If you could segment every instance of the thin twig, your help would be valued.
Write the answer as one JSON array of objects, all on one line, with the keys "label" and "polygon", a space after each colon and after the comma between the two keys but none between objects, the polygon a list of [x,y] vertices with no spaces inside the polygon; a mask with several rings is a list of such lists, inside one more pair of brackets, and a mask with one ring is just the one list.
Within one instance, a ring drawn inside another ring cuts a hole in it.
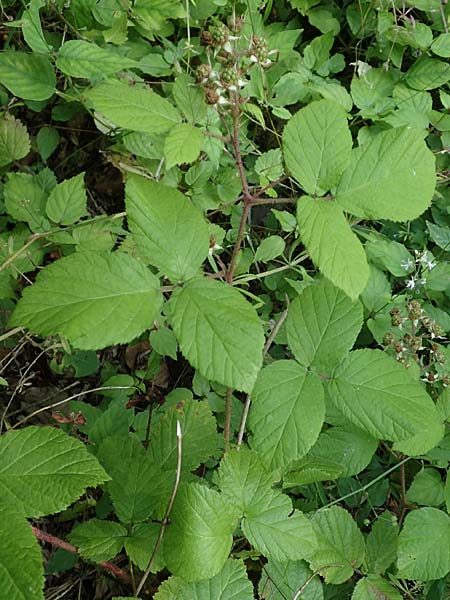
[{"label": "thin twig", "polygon": [[226,392],[225,413],[224,436],[225,448],[225,452],[229,450],[229,446],[231,433],[231,425],[232,403],[232,388],[228,386]]},{"label": "thin twig", "polygon": [[103,386],[83,391],[57,402],[43,407],[35,411],[11,427],[10,429],[15,429],[29,420],[42,412],[55,408],[75,399],[90,393],[93,393],[105,390],[137,389],[137,386]]},{"label": "thin twig", "polygon": [[[278,320],[275,324],[267,340],[263,350],[263,358],[265,357],[269,350],[275,338],[288,315],[288,306],[280,316]],[[237,441],[237,450],[239,450],[242,444],[247,419],[251,403],[251,395],[248,393],[244,407],[239,429]]]},{"label": "thin twig", "polygon": [[[78,555],[78,550],[76,547],[61,539],[46,533],[34,526],[31,527],[36,538],[55,547],[63,549],[69,553]],[[110,562],[102,562],[97,565],[107,570],[118,578],[127,583],[131,583],[131,579],[129,575],[125,570]]]},{"label": "thin twig", "polygon": [[289,198],[285,197],[279,198],[257,198],[255,197],[250,203],[251,206],[271,204],[294,203],[296,202],[298,198]]},{"label": "thin twig", "polygon": [[154,548],[146,570],[136,590],[135,597],[138,597],[150,573],[156,556],[162,542],[166,527],[168,525],[171,512],[177,493],[181,476],[182,458],[182,434],[180,422],[177,420],[177,459],[176,476],[171,496],[163,519],[161,525],[157,541]]}]

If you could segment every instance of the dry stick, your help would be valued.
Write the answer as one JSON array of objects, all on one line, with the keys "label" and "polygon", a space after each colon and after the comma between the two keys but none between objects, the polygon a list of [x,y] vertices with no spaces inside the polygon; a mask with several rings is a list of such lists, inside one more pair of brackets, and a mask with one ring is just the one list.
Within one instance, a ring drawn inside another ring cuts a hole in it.
[{"label": "dry stick", "polygon": [[231,434],[231,422],[232,400],[232,388],[227,386],[226,393],[225,414],[224,435],[225,449],[225,453],[229,449],[229,445]]},{"label": "dry stick", "polygon": [[182,434],[180,422],[177,420],[177,459],[176,476],[171,496],[162,522],[157,541],[153,550],[150,560],[143,576],[134,595],[136,598],[141,591],[150,573],[153,563],[163,539],[164,533],[169,521],[169,519],[178,489],[181,475],[182,457]]},{"label": "dry stick", "polygon": [[[40,540],[51,545],[65,550],[70,553],[79,555],[76,547],[61,539],[46,533],[34,526],[32,526],[33,534]],[[110,562],[102,562],[97,565],[109,571],[118,578],[127,583],[131,583],[131,579],[129,575],[125,570]]]},{"label": "dry stick", "polygon": [[14,429],[25,423],[38,414],[47,410],[55,408],[75,399],[90,393],[94,393],[99,391],[108,390],[135,389],[138,387],[134,386],[104,386],[83,391],[57,402],[43,407],[35,411],[11,427],[11,429]]},{"label": "dry stick", "polygon": [[[263,357],[265,357],[268,352],[273,341],[278,333],[288,314],[288,307],[283,312],[278,320],[275,324],[267,340],[263,350]],[[251,397],[248,393],[243,412],[241,419],[240,426],[238,434],[237,443],[237,450],[239,450],[242,444],[247,419],[251,402]]]},{"label": "dry stick", "polygon": [[253,206],[271,204],[294,203],[297,201],[297,198],[292,198],[283,197],[279,198],[255,198],[251,201],[250,205]]}]

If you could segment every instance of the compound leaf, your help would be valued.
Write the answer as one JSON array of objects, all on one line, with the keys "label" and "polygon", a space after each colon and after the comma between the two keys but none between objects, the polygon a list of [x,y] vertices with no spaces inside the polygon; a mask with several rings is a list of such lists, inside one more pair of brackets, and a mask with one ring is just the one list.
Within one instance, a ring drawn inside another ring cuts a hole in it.
[{"label": "compound leaf", "polygon": [[262,353],[264,341],[261,323],[255,310],[236,289],[224,283],[210,279],[204,278],[191,280],[181,289],[176,290],[168,303],[171,323],[183,354],[191,364],[205,377],[241,391],[251,392],[262,362]]},{"label": "compound leaf", "polygon": [[[329,385],[329,395],[334,405],[350,421],[377,439],[383,439],[402,443],[402,447],[415,454],[425,453],[437,444],[436,436],[443,437],[443,426],[434,404],[419,382],[414,381],[402,366],[392,358],[378,350],[365,349],[351,352],[336,369]],[[422,437],[411,447],[406,447],[410,440],[414,440],[416,436]],[[432,431],[433,435],[423,435]]]},{"label": "compound leaf", "polygon": [[340,584],[352,577],[355,568],[360,566],[364,557],[364,539],[356,523],[346,510],[337,506],[317,511],[311,521],[317,540],[317,549],[308,559],[313,570],[319,572],[324,578],[327,583]]},{"label": "compound leaf", "polygon": [[249,416],[249,428],[252,432],[251,445],[263,458],[266,465],[272,469],[285,469],[292,461],[303,457],[315,443],[323,424],[325,413],[324,394],[320,380],[294,361],[281,360],[265,367],[259,375],[252,394],[252,404]]},{"label": "compound leaf", "polygon": [[2,497],[26,516],[37,517],[60,511],[79,498],[86,488],[95,486],[106,481],[109,478],[94,456],[90,454],[81,442],[59,430],[49,427],[30,426],[22,430],[9,432],[0,438],[0,488]]},{"label": "compound leaf", "polygon": [[336,286],[340,288],[351,298],[356,299],[365,288],[369,275],[369,269],[364,249],[361,243],[353,232],[341,209],[335,202],[318,198],[314,199],[306,196],[298,200],[297,217],[300,228],[301,238],[311,257],[322,273]]},{"label": "compound leaf", "polygon": [[42,590],[44,582],[42,555],[37,540],[25,518],[11,507],[1,505],[0,510],[0,537],[5,542],[0,545],[0,577],[2,588],[1,594],[9,600],[43,600],[44,596]]},{"label": "compound leaf", "polygon": [[450,517],[442,511],[431,507],[425,507],[411,512],[407,515],[399,537],[397,566],[399,571],[399,576],[409,579],[418,579],[424,581],[438,579],[445,576],[450,570]]},{"label": "compound leaf", "polygon": [[308,194],[320,196],[336,185],[349,160],[352,146],[352,138],[348,127],[346,111],[338,104],[329,100],[321,100],[312,103],[300,110],[290,119],[283,132],[283,152],[287,167],[294,177]]},{"label": "compound leaf", "polygon": [[40,272],[34,285],[25,289],[11,320],[12,325],[27,327],[32,331],[41,335],[63,334],[78,349],[95,349],[130,341],[151,325],[162,303],[158,279],[138,260],[126,254],[86,253],[77,253],[58,260]]},{"label": "compound leaf", "polygon": [[306,367],[312,366],[328,372],[336,366],[343,356],[351,349],[362,326],[363,320],[363,310],[360,302],[353,302],[343,291],[326,281],[322,281],[318,284],[309,286],[290,304],[286,327],[289,346],[297,360]]},{"label": "compound leaf", "polygon": [[200,211],[192,205],[182,193],[173,188],[132,175],[126,183],[126,204],[129,227],[138,246],[151,258],[151,262],[174,282],[186,280],[197,274],[201,265],[208,255],[209,247],[209,229]]},{"label": "compound leaf", "polygon": [[420,216],[429,206],[433,196],[436,182],[435,161],[433,154],[427,147],[419,130],[404,128],[385,131],[353,150],[350,162],[339,183],[336,194],[336,200],[343,209],[359,217],[370,219],[389,219],[395,221],[411,220]]},{"label": "compound leaf", "polygon": [[131,86],[118,81],[110,81],[101,83],[84,94],[92,104],[95,110],[99,112],[119,127],[130,130],[156,134],[166,132],[176,124],[180,122],[181,118],[177,110],[164,98],[144,87]]},{"label": "compound leaf", "polygon": [[179,577],[171,577],[160,586],[158,591],[155,596],[155,600],[197,600],[210,600],[213,598],[219,600],[254,600],[253,588],[247,576],[245,566],[242,561],[229,559],[225,563],[223,567],[219,573],[210,579],[202,581],[188,583]]},{"label": "compound leaf", "polygon": [[97,519],[91,519],[74,527],[69,536],[71,543],[78,547],[78,551],[83,557],[96,562],[106,561],[116,556],[121,550],[124,543],[124,539],[127,535],[127,531],[123,526],[116,522]]},{"label": "compound leaf", "polygon": [[193,483],[180,485],[171,515],[171,523],[166,531],[164,539],[164,557],[168,567],[174,575],[182,577],[185,581],[189,582],[212,578],[220,572],[224,565],[232,547],[233,539],[233,533],[237,523],[236,514],[222,495],[204,485]]}]

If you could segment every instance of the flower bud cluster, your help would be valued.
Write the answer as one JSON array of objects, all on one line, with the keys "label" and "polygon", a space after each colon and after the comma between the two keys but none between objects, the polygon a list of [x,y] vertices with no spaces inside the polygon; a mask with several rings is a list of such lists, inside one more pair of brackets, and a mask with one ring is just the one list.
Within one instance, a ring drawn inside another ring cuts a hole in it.
[{"label": "flower bud cluster", "polygon": [[390,310],[391,326],[394,330],[388,331],[384,336],[382,341],[385,351],[393,354],[396,360],[408,368],[414,362],[420,367],[422,381],[434,384],[440,381],[445,388],[450,384],[450,369],[445,352],[445,346],[435,343],[438,338],[442,343],[446,341],[442,327],[432,318],[426,314],[419,300],[406,300],[404,307],[395,307]]},{"label": "flower bud cluster", "polygon": [[[229,22],[230,28],[223,23],[214,24],[200,33],[200,43],[208,49],[208,64],[201,64],[197,67],[196,76],[196,82],[204,87],[206,102],[211,105],[221,104],[226,105],[239,100],[239,92],[247,83],[246,77],[249,69],[255,65],[266,68],[272,64],[271,56],[277,53],[277,50],[268,51],[267,42],[263,37],[252,36],[249,44],[240,34],[243,24],[242,19],[234,19]],[[216,61],[213,66],[211,61]],[[244,41],[246,47],[242,47]]]}]

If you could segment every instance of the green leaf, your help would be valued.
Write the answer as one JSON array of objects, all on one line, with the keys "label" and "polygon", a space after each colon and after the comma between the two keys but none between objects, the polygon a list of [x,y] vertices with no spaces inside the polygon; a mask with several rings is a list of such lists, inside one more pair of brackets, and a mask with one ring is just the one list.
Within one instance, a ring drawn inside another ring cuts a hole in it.
[{"label": "green leaf", "polygon": [[204,485],[191,483],[181,485],[178,491],[171,514],[171,524],[166,530],[163,543],[165,560],[169,569],[174,575],[179,576],[188,582],[212,578],[220,572],[224,565],[232,547],[234,530],[236,526],[236,515],[222,495]]},{"label": "green leaf", "polygon": [[98,455],[99,460],[111,478],[107,485],[108,491],[119,519],[125,523],[135,523],[146,520],[155,513],[161,500],[166,503],[169,499],[176,471],[163,473],[159,467],[153,461],[140,442],[134,437],[125,437],[111,436],[104,441],[100,448]]},{"label": "green leaf", "polygon": [[343,209],[359,217],[370,219],[389,219],[395,221],[402,221],[415,219],[427,209],[432,199],[436,183],[435,162],[433,154],[428,148],[417,130],[405,128],[403,129],[393,129],[379,133],[373,138],[352,151],[350,162],[339,183],[336,194],[336,200]]},{"label": "green leaf", "polygon": [[102,83],[85,93],[86,98],[91,102],[95,110],[99,112],[119,127],[133,131],[152,133],[164,133],[180,122],[180,116],[177,110],[164,98],[144,87],[130,86],[116,80]]},{"label": "green leaf", "polygon": [[317,439],[323,424],[325,413],[324,394],[320,380],[294,361],[281,360],[264,368],[259,375],[252,394],[252,404],[249,415],[249,428],[252,432],[251,445],[264,459],[266,465],[273,469],[285,469],[294,460],[302,458],[310,449]]},{"label": "green leaf", "polygon": [[447,251],[450,247],[450,232],[448,227],[441,227],[431,222],[427,221],[426,223],[429,231],[430,236],[434,243],[442,249]]},{"label": "green leaf", "polygon": [[0,53],[0,83],[4,85],[11,93],[20,98],[37,101],[46,100],[52,96],[55,90],[56,84],[56,77],[51,62],[45,56],[17,51],[4,51]]},{"label": "green leaf", "polygon": [[433,402],[419,382],[414,381],[404,368],[397,361],[378,350],[364,349],[350,353],[336,369],[329,385],[330,398],[335,406],[350,421],[376,438],[398,442],[407,441],[419,434],[426,434],[414,450],[413,454],[422,454],[433,448],[443,435],[443,427],[438,413]]},{"label": "green leaf", "polygon": [[385,573],[390,566],[396,559],[397,555],[398,539],[399,530],[396,517],[390,513],[386,511],[379,516],[372,526],[371,531],[366,539],[366,553],[365,564],[369,573],[380,574]]},{"label": "green leaf", "polygon": [[232,450],[226,453],[222,459],[217,474],[217,483],[222,493],[237,509],[242,517],[253,505],[257,501],[267,493],[270,493],[274,478],[265,469],[258,455],[254,452],[246,448],[242,448],[239,450]]},{"label": "green leaf", "polygon": [[262,354],[264,339],[261,324],[256,311],[242,296],[238,290],[224,283],[210,279],[192,279],[181,289],[176,289],[168,303],[170,314],[170,321],[180,346],[181,351],[194,368],[198,369],[204,377],[241,391],[251,392],[262,363]]},{"label": "green leaf", "polygon": [[317,441],[308,454],[306,458],[317,461],[328,461],[331,457],[334,462],[342,466],[340,477],[350,477],[359,473],[368,465],[378,446],[378,440],[372,437],[366,433],[356,428],[342,426],[340,427],[331,427],[320,434]]},{"label": "green leaf", "polygon": [[375,239],[367,241],[365,248],[368,259],[380,269],[389,271],[393,275],[397,277],[404,277],[413,271],[415,266],[415,260],[413,256],[404,245],[393,240],[383,239]]},{"label": "green leaf", "polygon": [[45,161],[52,155],[59,143],[60,139],[59,135],[58,130],[53,127],[42,127],[39,131],[36,137],[36,141],[39,153],[43,161]]},{"label": "green leaf", "polygon": [[[137,565],[140,570],[145,571],[157,542],[161,526],[159,523],[139,523],[133,526],[128,536],[124,541],[125,549],[128,556],[133,563]],[[151,572],[156,573],[164,568],[164,564],[162,552],[158,552],[154,560]]]},{"label": "green leaf", "polygon": [[168,356],[177,361],[177,341],[172,331],[165,327],[161,327],[150,333],[150,345],[156,352],[162,356]]},{"label": "green leaf", "polygon": [[408,86],[416,90],[429,90],[438,88],[447,83],[450,79],[450,65],[446,62],[431,58],[423,55],[410,67],[404,78]]},{"label": "green leaf", "polygon": [[377,575],[368,575],[357,582],[352,595],[352,600],[402,600],[402,596],[400,594],[388,581]]},{"label": "green leaf", "polygon": [[92,79],[103,76],[111,75],[120,71],[137,66],[137,62],[131,59],[100,47],[93,43],[81,40],[71,40],[64,43],[58,52],[56,63],[57,68],[61,70],[64,74],[74,77]]},{"label": "green leaf", "polygon": [[96,349],[119,343],[129,342],[151,325],[162,303],[162,299],[157,278],[136,259],[124,254],[88,253],[77,253],[58,260],[40,272],[34,285],[25,289],[11,320],[11,325],[26,327],[41,335],[64,335],[78,349]]},{"label": "green leaf", "polygon": [[52,48],[49,45],[46,40],[42,28],[39,12],[41,8],[45,5],[45,0],[30,0],[28,7],[28,9],[23,12],[21,19],[22,32],[24,39],[33,52],[45,54],[50,52]]},{"label": "green leaf", "polygon": [[207,401],[182,400],[167,410],[152,429],[148,451],[154,462],[160,466],[163,470],[175,473],[177,462],[177,420],[180,424],[182,433],[182,467],[185,472],[193,471],[213,456],[218,446],[218,438],[216,421],[208,406]]},{"label": "green leaf", "polygon": [[444,489],[445,485],[440,474],[437,470],[430,468],[417,472],[407,492],[407,498],[408,502],[426,506],[433,506],[438,507],[444,503],[445,499],[445,494]]},{"label": "green leaf", "polygon": [[274,235],[275,236],[270,236],[262,240],[256,251],[254,259],[255,262],[261,261],[262,262],[267,262],[283,254],[285,247],[285,242],[280,236]]},{"label": "green leaf", "polygon": [[203,135],[200,129],[186,123],[181,123],[172,128],[165,141],[164,151],[166,158],[166,168],[169,169],[176,165],[181,165],[185,163],[193,163],[199,156],[203,141]]},{"label": "green leaf", "polygon": [[445,576],[450,570],[450,517],[445,513],[435,508],[427,507],[410,512],[406,517],[399,539],[397,567],[399,571],[399,576],[408,579],[418,579],[424,581],[438,579]]},{"label": "green leaf", "polygon": [[301,238],[312,259],[324,275],[351,298],[356,299],[365,288],[369,275],[369,269],[363,247],[358,238],[353,232],[342,211],[335,201],[302,197],[297,203],[297,219],[300,229]]},{"label": "green leaf", "polygon": [[212,578],[207,580],[189,583],[178,577],[170,577],[168,580],[161,584],[155,596],[155,600],[209,600],[213,599],[222,600],[254,600],[253,587],[248,579],[244,563],[241,561],[229,559],[225,563],[220,572]]},{"label": "green leaf", "polygon": [[311,522],[317,537],[317,549],[308,559],[313,570],[321,573],[327,583],[340,584],[352,577],[354,570],[361,565],[364,557],[364,539],[356,523],[348,512],[341,507],[336,506],[326,509],[320,510],[313,515]]},{"label": "green leaf", "polygon": [[431,51],[438,56],[446,58],[450,58],[450,33],[443,33],[436,37],[431,46]]},{"label": "green leaf", "polygon": [[284,600],[294,598],[296,593],[306,584],[305,590],[300,597],[303,600],[323,600],[323,594],[322,585],[320,579],[316,576],[311,579],[312,572],[304,561],[281,561],[269,560],[265,566],[262,575],[259,585],[259,593],[262,599],[269,600]]},{"label": "green leaf", "polygon": [[4,543],[0,544],[0,568],[1,594],[9,600],[44,600],[43,590],[44,579],[41,550],[30,526],[22,515],[12,507],[0,505],[0,536]]},{"label": "green leaf", "polygon": [[46,213],[49,219],[56,223],[63,225],[71,225],[87,214],[86,206],[87,200],[86,192],[84,182],[84,172],[77,175],[58,184],[51,192],[46,205]]},{"label": "green leaf", "polygon": [[[29,240],[31,233],[29,229],[24,224],[19,224],[11,231],[0,234],[0,262],[2,263],[8,259],[23,247]],[[21,273],[25,273],[36,270],[37,265],[41,263],[43,256],[43,252],[40,246],[40,241],[36,240],[27,248],[27,252],[20,254],[14,261],[13,266],[7,270],[12,276],[17,276],[17,272]]]},{"label": "green leaf", "polygon": [[345,110],[337,103],[327,100],[322,100],[311,103],[299,111],[290,120],[283,131],[283,152],[287,167],[293,176],[308,194],[320,196],[336,185],[349,160],[352,146],[352,139],[347,123],[347,115]]},{"label": "green leaf", "polygon": [[4,188],[5,207],[8,213],[18,221],[23,221],[27,222],[33,232],[39,232],[47,229],[48,222],[45,217],[45,205],[47,197],[46,193],[39,184],[35,176],[23,173],[9,173]]},{"label": "green leaf", "polygon": [[316,540],[311,523],[300,511],[292,510],[292,503],[290,498],[278,490],[267,490],[265,494],[256,499],[247,509],[241,523],[242,531],[253,547],[267,557],[278,561],[295,560],[303,559],[311,554],[316,548]]},{"label": "green leaf", "polygon": [[[179,73],[172,88],[172,92],[177,106],[186,117],[188,121],[194,125],[203,122],[207,112],[207,106],[203,89],[190,77],[185,73]],[[149,55],[143,58],[146,59]],[[166,66],[168,64],[163,62]]]},{"label": "green leaf", "polygon": [[136,176],[130,176],[126,185],[126,205],[129,228],[139,248],[151,258],[151,262],[163,273],[175,282],[186,280],[197,274],[209,251],[209,229],[200,211],[191,204],[187,197],[175,189],[156,182],[152,182]]},{"label": "green leaf", "polygon": [[14,161],[24,158],[30,152],[30,139],[26,128],[20,120],[16,119],[11,115],[5,114],[0,121],[0,167],[3,167]]},{"label": "green leaf", "polygon": [[296,359],[306,367],[312,367],[328,373],[337,365],[342,358],[352,347],[363,324],[363,310],[360,302],[354,302],[342,291],[325,280],[315,285],[310,285],[290,304],[286,326],[288,343]]},{"label": "green leaf", "polygon": [[27,517],[38,517],[60,511],[79,498],[86,488],[95,486],[106,481],[108,477],[94,456],[90,454],[81,442],[59,430],[49,427],[30,426],[22,430],[9,432],[0,438],[0,489],[3,500],[10,503]]},{"label": "green leaf", "polygon": [[125,528],[117,522],[95,519],[91,519],[83,523],[76,525],[69,535],[69,539],[71,543],[78,547],[79,553],[85,558],[97,562],[107,561],[115,557],[122,549],[127,532]]}]

